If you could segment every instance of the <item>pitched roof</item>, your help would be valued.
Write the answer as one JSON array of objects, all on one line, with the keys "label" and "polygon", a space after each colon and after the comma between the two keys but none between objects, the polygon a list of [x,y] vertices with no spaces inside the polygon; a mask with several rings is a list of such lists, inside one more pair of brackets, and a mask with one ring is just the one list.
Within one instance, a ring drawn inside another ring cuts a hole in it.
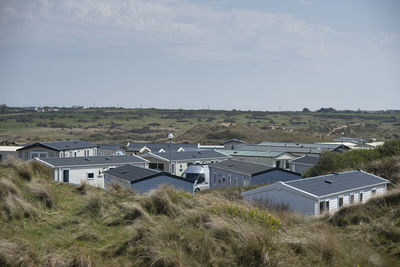
[{"label": "pitched roof", "polygon": [[226,170],[229,171],[238,172],[249,175],[254,175],[268,170],[273,169],[273,167],[262,164],[251,162],[236,160],[229,159],[220,162],[209,165],[209,167]]},{"label": "pitched roof", "polygon": [[221,150],[216,150],[218,151],[226,154],[230,156],[239,156],[258,157],[265,157],[274,158],[281,155],[286,153],[286,152],[266,151],[259,151],[235,150],[237,149],[232,150],[226,149],[227,150],[219,149]]},{"label": "pitched roof", "polygon": [[36,146],[44,146],[57,151],[71,150],[83,148],[94,148],[98,146],[94,144],[86,141],[78,140],[68,140],[66,141],[43,142],[40,142],[31,144],[17,150],[22,150],[28,148]]},{"label": "pitched roof", "polygon": [[232,142],[244,143],[244,142],[238,139],[228,139],[230,140],[226,140],[222,143],[224,144]]},{"label": "pitched roof", "polygon": [[124,180],[128,181],[132,184],[161,175],[165,175],[170,177],[176,179],[191,183],[194,183],[194,180],[174,175],[171,174],[166,172],[162,172],[157,170],[146,168],[130,165],[125,165],[120,167],[119,167],[105,171],[105,173]]},{"label": "pitched roof", "polygon": [[[170,148],[170,144],[168,143],[128,143],[130,144],[126,146],[126,151],[131,152],[135,152],[139,151],[145,147],[146,147],[152,152],[156,153],[158,152],[162,149],[167,152],[168,152]],[[197,144],[182,143],[172,143],[171,146],[173,151],[177,151],[181,148],[182,148],[186,151],[195,150],[199,149]]]},{"label": "pitched roof", "polygon": [[[191,161],[195,160],[214,159],[224,159],[229,158],[229,156],[223,153],[213,150],[199,150],[195,151],[191,151],[173,152],[171,153],[171,157],[173,161],[182,161],[187,160]],[[170,155],[170,153],[147,153],[141,156],[145,157],[143,158],[152,157],[156,157],[162,160],[169,161]]]},{"label": "pitched roof", "polygon": [[319,157],[306,155],[301,157],[300,157],[290,160],[290,163],[300,164],[316,166],[315,165],[318,163]]},{"label": "pitched roof", "polygon": [[360,170],[354,170],[345,172],[325,175],[302,179],[285,182],[283,183],[287,185],[306,192],[315,196],[320,197],[326,196],[337,193],[341,192],[354,190],[358,188],[382,184],[390,183],[388,180]]},{"label": "pitched roof", "polygon": [[114,164],[133,163],[144,163],[148,162],[148,161],[140,157],[133,155],[117,155],[115,156],[103,156],[81,157],[51,158],[42,158],[40,159],[36,158],[36,160],[40,161],[48,165],[55,167],[78,166],[99,165],[110,165]]}]

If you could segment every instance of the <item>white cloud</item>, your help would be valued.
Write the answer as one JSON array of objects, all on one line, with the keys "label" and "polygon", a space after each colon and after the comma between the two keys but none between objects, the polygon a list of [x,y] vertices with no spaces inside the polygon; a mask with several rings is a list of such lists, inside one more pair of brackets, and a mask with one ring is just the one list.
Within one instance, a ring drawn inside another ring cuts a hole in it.
[{"label": "white cloud", "polygon": [[[6,22],[17,21],[18,33],[41,40],[68,42],[80,45],[87,43],[114,45],[129,45],[139,42],[165,49],[189,58],[203,59],[262,58],[275,58],[296,57],[308,59],[335,58],[343,54],[350,54],[355,50],[362,50],[366,47],[379,49],[382,44],[398,40],[398,34],[383,34],[378,38],[373,38],[355,35],[349,38],[346,34],[336,32],[327,26],[310,24],[290,14],[275,14],[256,10],[238,9],[223,10],[204,5],[183,1],[105,0],[37,0],[36,1],[18,2],[8,1],[0,7],[0,17]],[[301,4],[309,5],[313,2],[300,0]],[[9,31],[13,30],[13,24],[8,22]]]}]

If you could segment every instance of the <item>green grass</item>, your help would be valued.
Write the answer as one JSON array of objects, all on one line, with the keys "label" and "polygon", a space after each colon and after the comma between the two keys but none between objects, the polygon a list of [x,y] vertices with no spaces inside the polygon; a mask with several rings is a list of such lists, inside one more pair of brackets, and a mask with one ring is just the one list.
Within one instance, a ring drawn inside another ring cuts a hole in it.
[{"label": "green grass", "polygon": [[[238,137],[250,142],[258,142],[265,141],[265,135],[271,141],[329,141],[335,137],[339,137],[343,130],[347,136],[355,136],[369,138],[392,139],[400,136],[400,114],[378,114],[344,113],[337,112],[333,113],[275,112],[247,111],[199,110],[128,109],[103,108],[78,110],[62,109],[58,112],[46,113],[0,113],[0,132],[3,142],[27,143],[37,141],[72,139],[83,139],[95,142],[104,142],[109,143],[133,141],[166,141],[166,134],[170,132],[175,133],[176,141],[183,142],[220,143],[224,140],[233,137]],[[343,125],[347,128],[333,130]]]},{"label": "green grass", "polygon": [[[319,218],[308,218],[284,210],[276,210],[243,202],[240,197],[241,188],[220,189],[193,195],[163,186],[147,195],[137,195],[117,185],[107,191],[84,185],[80,187],[50,182],[48,171],[40,165],[30,162],[11,161],[0,166],[0,265],[5,266],[192,266],[381,266],[398,266],[400,261],[400,212],[400,193],[396,188],[387,196],[375,198],[364,204],[342,209],[336,215]],[[20,209],[25,210],[25,216],[21,216]],[[52,205],[45,204],[51,199]]]}]

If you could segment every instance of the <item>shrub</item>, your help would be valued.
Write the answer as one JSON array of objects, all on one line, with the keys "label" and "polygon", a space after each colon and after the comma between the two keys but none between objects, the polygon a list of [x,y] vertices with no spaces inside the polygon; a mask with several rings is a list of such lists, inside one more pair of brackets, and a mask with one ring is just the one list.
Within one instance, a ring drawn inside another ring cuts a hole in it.
[{"label": "shrub", "polygon": [[87,193],[89,189],[88,187],[89,187],[88,183],[87,182],[83,182],[77,187],[75,188],[76,192],[82,195],[88,194]]},{"label": "shrub", "polygon": [[149,213],[158,214],[162,214],[171,216],[176,214],[177,210],[177,207],[176,207],[171,199],[169,192],[171,190],[168,186],[163,186],[155,190],[151,191],[149,197],[144,199],[144,203],[143,205]]},{"label": "shrub", "polygon": [[306,171],[303,175],[304,177],[317,176],[348,169],[365,169],[371,161],[378,160],[382,160],[386,158],[395,156],[400,155],[400,139],[385,142],[383,146],[380,146],[374,149],[368,149],[350,150],[346,152],[342,153],[332,152],[323,152],[317,164],[311,168]]},{"label": "shrub", "polygon": [[33,256],[31,252],[28,249],[16,244],[6,240],[2,239],[0,239],[0,265],[3,266],[33,266],[35,265],[33,259],[32,261]]},{"label": "shrub", "polygon": [[42,203],[48,208],[53,208],[54,206],[54,201],[52,193],[48,185],[43,183],[30,183],[28,186],[28,190],[33,196],[33,197],[37,199]]}]

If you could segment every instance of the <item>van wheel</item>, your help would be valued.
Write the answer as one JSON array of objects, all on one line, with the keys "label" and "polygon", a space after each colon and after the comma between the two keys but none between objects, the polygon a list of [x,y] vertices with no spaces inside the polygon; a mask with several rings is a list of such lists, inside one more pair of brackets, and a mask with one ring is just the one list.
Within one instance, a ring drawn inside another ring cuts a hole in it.
[{"label": "van wheel", "polygon": [[196,193],[197,193],[201,190],[198,188],[197,188],[193,191]]}]

